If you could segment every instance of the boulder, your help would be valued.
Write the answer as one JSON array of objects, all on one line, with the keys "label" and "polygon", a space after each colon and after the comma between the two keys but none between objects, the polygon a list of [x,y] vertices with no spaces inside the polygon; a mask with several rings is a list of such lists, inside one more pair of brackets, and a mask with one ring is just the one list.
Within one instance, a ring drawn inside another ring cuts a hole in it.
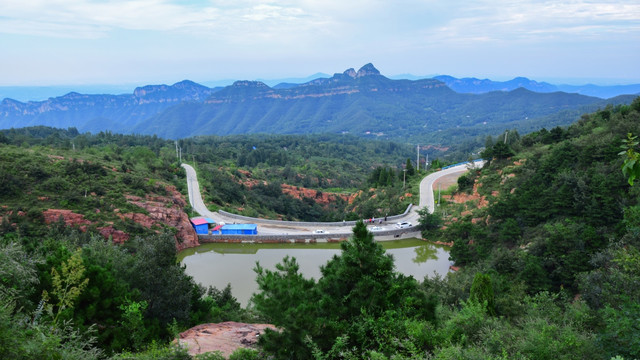
[{"label": "boulder", "polygon": [[225,357],[229,357],[235,350],[241,347],[246,348],[253,348],[256,346],[259,336],[264,333],[265,329],[269,328],[273,330],[277,330],[274,325],[266,324],[251,324],[232,322],[225,322],[221,323],[212,323],[199,325],[179,334],[177,341],[182,345],[186,346],[190,355],[195,355],[215,351],[221,351]]}]

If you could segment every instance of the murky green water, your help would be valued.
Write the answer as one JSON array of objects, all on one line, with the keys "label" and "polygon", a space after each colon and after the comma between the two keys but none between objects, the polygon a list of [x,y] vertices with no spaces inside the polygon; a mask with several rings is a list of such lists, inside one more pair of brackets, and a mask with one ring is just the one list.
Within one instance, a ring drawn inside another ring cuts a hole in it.
[{"label": "murky green water", "polygon": [[[206,286],[214,286],[222,290],[230,282],[234,295],[242,305],[246,306],[252,293],[257,292],[257,286],[253,269],[258,260],[263,268],[274,269],[276,264],[288,255],[296,258],[305,277],[318,279],[320,275],[320,266],[325,264],[332,256],[340,253],[339,243],[323,243],[321,244],[205,244],[199,247],[182,251],[179,255],[179,259],[186,267],[186,272],[198,282]],[[449,271],[448,249],[416,239],[401,240],[380,242],[390,254],[394,256],[396,270],[406,275],[411,275],[420,281],[426,276],[433,276],[434,272],[443,275]]]}]

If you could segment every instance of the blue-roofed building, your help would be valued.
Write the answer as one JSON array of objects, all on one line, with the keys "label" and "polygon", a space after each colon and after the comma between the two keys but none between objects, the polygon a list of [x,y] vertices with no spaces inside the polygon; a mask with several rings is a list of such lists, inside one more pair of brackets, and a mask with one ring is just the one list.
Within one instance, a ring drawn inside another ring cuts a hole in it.
[{"label": "blue-roofed building", "polygon": [[221,234],[226,235],[253,235],[257,234],[257,224],[228,224],[220,227]]},{"label": "blue-roofed building", "polygon": [[194,218],[190,219],[191,222],[197,234],[205,235],[208,234],[209,230],[209,224],[215,224],[215,221],[209,218],[201,217],[196,217],[198,218]]}]

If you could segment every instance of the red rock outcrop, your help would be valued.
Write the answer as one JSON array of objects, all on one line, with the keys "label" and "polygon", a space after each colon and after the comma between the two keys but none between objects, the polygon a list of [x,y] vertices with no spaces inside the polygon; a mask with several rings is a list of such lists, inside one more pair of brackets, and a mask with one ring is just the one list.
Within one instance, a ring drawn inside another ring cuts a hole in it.
[{"label": "red rock outcrop", "polygon": [[221,351],[225,357],[229,357],[235,350],[241,347],[246,348],[253,348],[258,341],[258,337],[264,332],[267,327],[277,331],[275,325],[265,324],[250,324],[231,322],[217,323],[219,324],[212,323],[199,325],[179,334],[177,341],[181,344],[187,347],[190,355],[195,355],[215,351]]},{"label": "red rock outcrop", "polygon": [[[91,221],[84,219],[84,215],[75,213],[71,210],[59,209],[48,209],[43,212],[44,220],[46,224],[51,224],[57,222],[61,218],[62,218],[66,226],[73,226],[77,227],[83,232],[87,231],[87,226],[92,225]],[[114,243],[122,243],[128,240],[131,237],[123,231],[114,229],[112,226],[98,228],[99,233],[107,239],[112,238]]]},{"label": "red rock outcrop", "polygon": [[99,228],[99,233],[103,236],[108,239],[111,237],[113,242],[114,243],[118,244],[122,244],[128,240],[129,240],[130,236],[130,235],[120,230],[117,230],[112,227],[114,226],[109,226],[105,227]]},{"label": "red rock outcrop", "polygon": [[[122,219],[129,219],[147,228],[151,228],[155,225],[159,226],[163,224],[176,229],[176,247],[178,251],[200,245],[196,234],[187,215],[182,209],[187,205],[182,195],[172,186],[167,186],[168,196],[147,195],[143,198],[137,196],[125,195],[128,201],[146,210],[149,214],[137,213],[120,213],[119,209],[114,209],[114,213]],[[66,226],[77,226],[81,231],[85,231],[92,222],[84,218],[84,215],[76,213],[70,210],[60,209],[49,209],[43,212],[45,223],[50,224],[57,222],[62,217]],[[99,233],[106,238],[112,237],[114,243],[123,243],[129,239],[130,235],[110,225],[98,228]]]},{"label": "red rock outcrop", "polygon": [[304,197],[314,199],[315,202],[321,205],[326,205],[332,202],[336,201],[337,198],[342,198],[343,200],[348,202],[350,200],[350,196],[345,194],[341,194],[325,192],[320,192],[316,190],[307,188],[294,186],[286,184],[282,184],[281,187],[283,193],[291,196],[298,199],[302,199]]},{"label": "red rock outcrop", "polygon": [[66,226],[78,226],[82,231],[86,231],[86,227],[91,224],[91,221],[84,219],[84,215],[75,213],[71,210],[59,209],[48,209],[43,212],[44,220],[46,224],[51,224],[57,222],[61,218],[62,218]]},{"label": "red rock outcrop", "polygon": [[197,235],[191,224],[187,215],[182,209],[186,206],[186,202],[180,192],[178,192],[174,186],[166,186],[169,196],[160,196],[148,195],[143,198],[137,196],[127,195],[126,197],[129,202],[138,206],[146,210],[148,215],[140,213],[127,213],[118,215],[124,218],[128,218],[150,229],[154,225],[160,225],[161,223],[176,229],[176,247],[178,251],[188,248],[200,245],[198,239]]}]

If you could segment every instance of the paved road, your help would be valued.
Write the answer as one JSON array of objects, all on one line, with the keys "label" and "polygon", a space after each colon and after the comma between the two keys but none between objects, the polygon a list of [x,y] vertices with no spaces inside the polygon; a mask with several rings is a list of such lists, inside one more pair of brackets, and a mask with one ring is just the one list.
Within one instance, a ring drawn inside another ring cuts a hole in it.
[{"label": "paved road", "polygon": [[189,198],[189,202],[191,206],[196,212],[202,216],[211,218],[217,222],[223,221],[217,212],[211,212],[205,205],[202,198],[198,181],[197,176],[195,170],[192,166],[183,163],[181,166],[186,170]]},{"label": "paved road", "polygon": [[[447,175],[456,174],[462,175],[469,170],[470,163],[467,163],[453,167],[428,175],[420,182],[420,200],[418,205],[413,207],[411,211],[402,218],[393,221],[408,221],[415,225],[418,224],[418,216],[417,211],[425,206],[429,208],[431,214],[434,210],[434,198],[433,183],[439,178]],[[189,164],[181,164],[186,171],[189,196],[189,203],[196,212],[202,216],[208,217],[219,223],[223,222],[227,223],[242,222],[235,219],[229,218],[217,212],[211,212],[205,205],[202,199],[195,170]],[[321,229],[332,235],[338,235],[343,234],[348,237],[352,231],[352,225],[342,226],[317,226],[311,227],[307,225],[297,225],[286,221],[281,224],[277,225],[260,224],[260,234],[291,234],[310,233],[317,229]],[[382,228],[389,229],[393,229],[393,224],[384,224]],[[475,162],[475,166],[482,166],[481,162]]]},{"label": "paved road", "polygon": [[[423,179],[420,184],[420,199],[418,209],[420,209],[426,206],[429,208],[429,213],[433,213],[435,208],[435,198],[433,186],[434,182],[440,178],[447,175],[456,174],[460,176],[469,170],[471,164],[466,163],[464,164],[449,168],[429,175],[424,178]],[[484,161],[475,161],[472,166],[480,167],[484,165]]]}]

